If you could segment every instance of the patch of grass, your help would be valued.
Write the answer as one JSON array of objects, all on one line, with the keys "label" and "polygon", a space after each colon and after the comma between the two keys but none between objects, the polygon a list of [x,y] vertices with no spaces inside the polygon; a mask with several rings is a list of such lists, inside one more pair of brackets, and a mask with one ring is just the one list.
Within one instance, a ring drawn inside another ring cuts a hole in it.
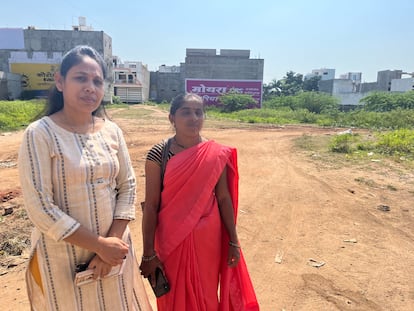
[{"label": "patch of grass", "polygon": [[[391,155],[383,153],[377,148],[378,134],[366,131],[361,131],[355,134],[329,135],[304,135],[294,140],[295,146],[298,151],[302,150],[306,152],[312,161],[315,161],[318,165],[326,168],[337,169],[344,167],[354,167],[358,165],[365,170],[376,170],[378,166],[396,169],[399,167],[410,170],[414,168],[414,163],[413,154],[397,155]],[[376,165],[372,165],[375,161]]]},{"label": "patch of grass", "polygon": [[43,110],[45,102],[44,100],[32,100],[30,101],[0,101],[0,131],[10,131],[22,129],[26,126]]},{"label": "patch of grass", "polygon": [[307,134],[303,134],[302,136],[294,140],[294,143],[296,147],[304,150],[316,152],[326,152],[327,150],[327,144],[329,140],[329,136],[312,136]]},{"label": "patch of grass", "polygon": [[20,235],[16,236],[13,236],[7,233],[5,233],[0,235],[1,239],[0,247],[0,251],[3,256],[7,256],[9,255],[14,256],[18,256],[22,254],[24,250],[28,248],[30,244],[30,240],[29,237],[24,236]]},{"label": "patch of grass", "polygon": [[378,134],[378,138],[376,144],[377,150],[383,154],[400,156],[409,157],[412,159],[414,158],[414,130],[404,129],[399,129],[399,130],[384,132]]},{"label": "patch of grass", "polygon": [[332,152],[345,153],[349,154],[357,150],[358,143],[360,142],[360,138],[358,134],[345,133],[347,134],[342,134],[334,136],[331,140],[329,144],[329,148]]},{"label": "patch of grass", "polygon": [[108,110],[122,108],[129,108],[130,106],[131,105],[124,103],[120,102],[116,102],[118,103],[110,104],[105,105],[105,109]]},{"label": "patch of grass", "polygon": [[149,119],[150,116],[156,113],[156,111],[145,109],[135,109],[142,105],[151,106],[155,106],[162,110],[169,110],[170,104],[156,104],[149,102],[148,103],[132,105],[126,104],[118,104],[105,106],[108,110],[108,114],[110,114],[112,118],[135,119],[145,119],[145,118]]},{"label": "patch of grass", "polygon": [[349,133],[345,134],[337,135],[330,140],[329,147],[330,151],[345,154],[350,157],[371,156],[376,155],[376,157],[385,157],[393,159],[398,162],[409,161],[414,160],[414,130],[402,129],[391,131],[381,132],[371,135],[362,136],[358,134]]},{"label": "patch of grass", "polygon": [[148,110],[140,109],[131,109],[131,107],[127,105],[125,106],[127,107],[123,107],[123,105],[116,105],[119,107],[112,107],[110,111],[107,112],[110,113],[110,114],[112,118],[133,119],[138,119],[143,118],[147,116],[149,116],[154,113],[153,112]]}]

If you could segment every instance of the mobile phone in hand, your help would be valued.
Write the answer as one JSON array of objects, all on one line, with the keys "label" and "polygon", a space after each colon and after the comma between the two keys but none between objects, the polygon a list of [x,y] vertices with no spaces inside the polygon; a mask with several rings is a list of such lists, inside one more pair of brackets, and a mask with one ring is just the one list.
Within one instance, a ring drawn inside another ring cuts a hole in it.
[{"label": "mobile phone in hand", "polygon": [[[96,281],[93,278],[94,269],[87,269],[88,265],[87,263],[85,264],[80,264],[76,267],[75,272],[76,272],[74,280],[75,285],[79,286],[90,283]],[[112,267],[111,271],[103,278],[105,279],[114,276],[122,274],[126,260],[124,259],[122,263],[120,265]]]},{"label": "mobile phone in hand", "polygon": [[162,270],[158,267],[157,267],[155,271],[156,281],[155,287],[152,286],[151,277],[150,275],[148,278],[149,282],[151,286],[156,297],[160,297],[170,291],[170,286],[168,281]]}]

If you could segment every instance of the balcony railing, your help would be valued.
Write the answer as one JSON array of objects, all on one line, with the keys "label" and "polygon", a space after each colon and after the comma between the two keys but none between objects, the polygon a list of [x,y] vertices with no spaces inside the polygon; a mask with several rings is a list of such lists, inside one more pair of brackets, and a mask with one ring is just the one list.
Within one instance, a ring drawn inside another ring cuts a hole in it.
[{"label": "balcony railing", "polygon": [[140,84],[139,81],[135,80],[136,79],[131,80],[123,79],[115,79],[115,83],[118,84]]}]

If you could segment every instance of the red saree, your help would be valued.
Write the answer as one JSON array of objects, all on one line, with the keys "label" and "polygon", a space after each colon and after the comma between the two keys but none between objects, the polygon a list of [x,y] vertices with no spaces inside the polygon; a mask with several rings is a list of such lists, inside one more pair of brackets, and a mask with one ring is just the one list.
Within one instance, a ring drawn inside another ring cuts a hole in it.
[{"label": "red saree", "polygon": [[[237,157],[236,149],[220,145],[212,141],[207,141],[190,148],[176,155],[169,160],[166,168],[156,235],[156,251],[163,262],[166,274],[171,286],[171,292],[157,299],[158,311],[170,310],[175,311],[257,311],[259,307],[243,256],[236,268],[227,267],[228,237],[222,224],[214,190],[223,169],[227,164],[227,171],[229,190],[232,197],[235,216],[237,216],[238,198],[238,180]],[[220,293],[218,298],[218,289]]]}]

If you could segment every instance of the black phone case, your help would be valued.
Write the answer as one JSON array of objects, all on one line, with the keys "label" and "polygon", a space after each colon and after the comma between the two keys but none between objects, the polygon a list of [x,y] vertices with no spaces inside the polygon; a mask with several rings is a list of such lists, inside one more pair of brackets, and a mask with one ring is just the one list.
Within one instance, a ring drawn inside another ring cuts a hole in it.
[{"label": "black phone case", "polygon": [[168,281],[160,268],[156,268],[156,272],[155,270],[156,276],[156,283],[155,287],[152,287],[151,282],[151,278],[149,275],[148,279],[155,295],[156,297],[160,297],[170,291],[170,287]]}]

